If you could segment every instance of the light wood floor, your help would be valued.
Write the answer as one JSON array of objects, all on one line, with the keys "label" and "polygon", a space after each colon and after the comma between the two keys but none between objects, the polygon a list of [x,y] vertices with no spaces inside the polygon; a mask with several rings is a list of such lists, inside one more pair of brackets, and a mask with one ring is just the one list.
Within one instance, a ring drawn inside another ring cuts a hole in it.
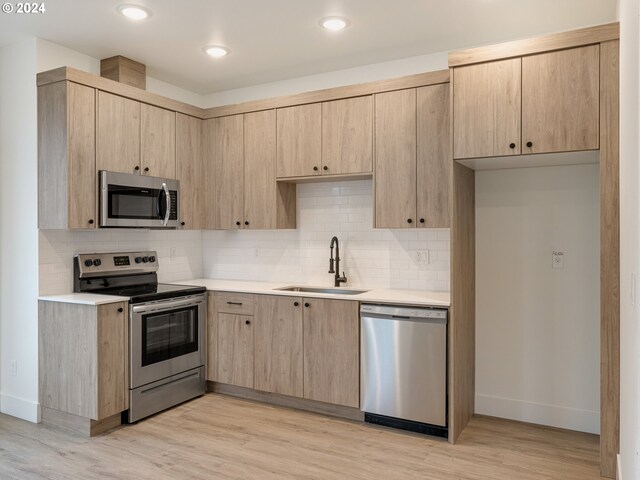
[{"label": "light wood floor", "polygon": [[241,400],[214,394],[210,394],[161,414],[93,439],[84,439],[67,432],[0,415],[0,479],[189,479],[397,479],[446,480],[467,479],[520,480],[539,479],[585,480],[598,478],[598,436],[562,431],[476,416],[455,446],[442,440],[375,426]]}]

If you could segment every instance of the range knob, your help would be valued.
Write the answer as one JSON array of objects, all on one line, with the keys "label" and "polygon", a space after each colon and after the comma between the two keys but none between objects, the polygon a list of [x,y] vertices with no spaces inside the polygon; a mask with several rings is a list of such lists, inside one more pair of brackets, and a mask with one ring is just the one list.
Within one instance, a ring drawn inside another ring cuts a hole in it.
[{"label": "range knob", "polygon": [[101,260],[99,259],[95,259],[93,262],[94,266],[100,266],[101,264]]},{"label": "range knob", "polygon": [[135,263],[142,263],[143,260],[142,257],[139,256],[135,258]]},{"label": "range knob", "polygon": [[93,261],[94,260],[88,259],[84,261],[84,265],[87,267],[91,267],[93,265]]},{"label": "range knob", "polygon": [[148,256],[144,256],[142,259],[143,263],[147,263],[149,262],[149,258]]},{"label": "range knob", "polygon": [[150,256],[149,258],[149,262],[153,262],[152,263],[156,261],[156,257],[154,256]]}]

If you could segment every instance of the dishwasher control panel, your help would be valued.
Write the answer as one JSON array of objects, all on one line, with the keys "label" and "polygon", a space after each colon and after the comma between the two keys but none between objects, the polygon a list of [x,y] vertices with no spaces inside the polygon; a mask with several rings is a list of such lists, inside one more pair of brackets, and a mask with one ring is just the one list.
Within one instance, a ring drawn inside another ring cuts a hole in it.
[{"label": "dishwasher control panel", "polygon": [[446,309],[440,308],[426,308],[406,306],[376,305],[370,304],[362,304],[360,310],[361,314],[369,314],[382,315],[395,317],[421,318],[446,320],[448,312]]}]

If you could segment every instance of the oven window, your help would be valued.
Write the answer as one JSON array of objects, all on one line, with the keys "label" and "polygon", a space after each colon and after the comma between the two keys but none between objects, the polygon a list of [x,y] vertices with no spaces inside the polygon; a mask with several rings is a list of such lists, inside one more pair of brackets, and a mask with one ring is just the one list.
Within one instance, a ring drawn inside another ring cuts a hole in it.
[{"label": "oven window", "polygon": [[165,195],[158,189],[122,186],[118,185],[109,185],[108,190],[108,214],[109,218],[147,219],[155,220],[160,218],[160,197]]},{"label": "oven window", "polygon": [[183,309],[148,314],[142,316],[142,367],[184,355],[198,350],[198,307],[194,306]]}]

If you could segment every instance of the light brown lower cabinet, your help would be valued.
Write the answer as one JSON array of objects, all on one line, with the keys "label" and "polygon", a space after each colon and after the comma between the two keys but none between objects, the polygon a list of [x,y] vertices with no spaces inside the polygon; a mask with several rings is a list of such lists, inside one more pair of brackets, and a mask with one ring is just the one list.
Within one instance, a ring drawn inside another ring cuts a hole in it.
[{"label": "light brown lower cabinet", "polygon": [[329,403],[359,408],[360,381],[359,376],[359,325],[358,302],[352,301],[304,298],[303,344],[304,358],[304,398]]},{"label": "light brown lower cabinet", "polygon": [[123,302],[95,306],[43,301],[39,301],[39,380],[40,402],[43,408],[97,421],[116,415],[128,409],[127,345],[128,341],[127,304]]},{"label": "light brown lower cabinet", "polygon": [[255,349],[255,389],[263,391],[298,397],[303,397],[303,359],[302,350],[303,316],[302,299],[294,297],[256,295],[255,308],[255,318],[256,322],[254,331]]},{"label": "light brown lower cabinet", "polygon": [[213,294],[214,307],[210,307],[208,325],[208,380],[226,384],[250,388],[260,391],[356,408],[359,408],[359,325],[358,302],[350,301],[269,295],[218,293]]}]

